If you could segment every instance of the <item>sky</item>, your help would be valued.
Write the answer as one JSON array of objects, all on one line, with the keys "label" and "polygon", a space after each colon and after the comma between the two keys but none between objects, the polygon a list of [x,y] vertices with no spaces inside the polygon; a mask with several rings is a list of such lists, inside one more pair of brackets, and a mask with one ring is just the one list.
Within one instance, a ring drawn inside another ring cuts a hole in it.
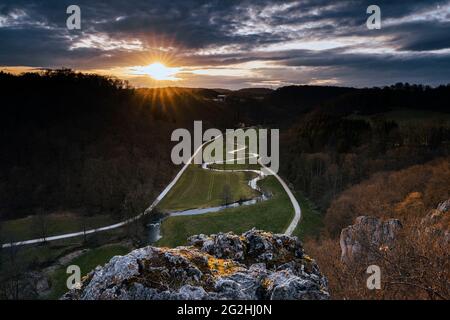
[{"label": "sky", "polygon": [[[450,1],[418,0],[371,1],[343,0],[339,1],[325,0],[270,1],[220,0],[213,1],[191,0],[139,0],[125,1],[117,0],[99,1],[89,0],[0,0],[0,69],[12,72],[66,67],[85,72],[92,72],[119,77],[138,87],[175,86],[237,89],[247,87],[276,87],[297,84],[367,87],[389,85],[399,82],[420,83],[434,86],[450,83]],[[81,8],[81,30],[68,30],[66,8],[74,3]],[[366,25],[368,5],[378,5],[381,10],[381,30],[369,30]]]}]

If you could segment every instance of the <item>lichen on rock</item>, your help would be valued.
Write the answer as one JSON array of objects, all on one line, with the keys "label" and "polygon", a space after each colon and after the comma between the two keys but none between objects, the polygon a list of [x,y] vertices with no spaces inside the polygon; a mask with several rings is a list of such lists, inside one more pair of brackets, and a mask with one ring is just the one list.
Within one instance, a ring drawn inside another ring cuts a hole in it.
[{"label": "lichen on rock", "polygon": [[317,265],[313,260],[304,254],[302,244],[297,238],[279,234],[274,234],[253,229],[239,236],[232,233],[222,233],[210,235],[197,235],[189,238],[190,246],[172,248],[160,248],[150,246],[135,250],[124,256],[115,256],[105,266],[96,268],[84,279],[80,288],[70,290],[61,299],[81,299],[85,300],[110,299],[127,300],[131,299],[148,300],[182,299],[193,300],[228,299],[250,300],[269,299],[325,299],[329,297],[326,277],[321,274]]}]

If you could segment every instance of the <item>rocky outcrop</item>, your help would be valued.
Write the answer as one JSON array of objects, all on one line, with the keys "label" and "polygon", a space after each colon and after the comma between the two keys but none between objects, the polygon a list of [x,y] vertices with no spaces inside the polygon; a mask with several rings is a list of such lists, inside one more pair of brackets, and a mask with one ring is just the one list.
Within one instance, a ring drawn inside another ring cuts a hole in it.
[{"label": "rocky outcrop", "polygon": [[438,205],[436,209],[431,211],[422,219],[421,223],[423,227],[425,233],[434,237],[439,238],[441,243],[450,244],[450,198]]},{"label": "rocky outcrop", "polygon": [[321,274],[315,262],[304,253],[301,243],[298,238],[252,230],[240,235],[230,233],[207,236],[202,234],[189,238],[190,246],[171,249],[148,246],[134,251],[125,256],[115,256],[103,267],[98,267],[84,278],[79,288],[73,289],[63,296],[63,299],[211,299],[243,299],[247,300],[266,299],[325,299],[329,297],[326,278]]},{"label": "rocky outcrop", "polygon": [[[356,219],[354,224],[342,230],[340,236],[341,260],[345,262],[353,262],[355,259],[366,258],[370,261],[375,259],[379,251],[384,250],[388,250],[394,246],[399,232],[402,228],[401,222],[396,219],[383,220],[377,217],[365,216],[361,216]],[[432,210],[415,225],[415,234],[417,237],[430,236],[437,240],[437,243],[446,245],[450,244],[450,199],[438,204],[436,209]]]},{"label": "rocky outcrop", "polygon": [[449,199],[445,201],[444,201],[438,205],[437,210],[443,213],[448,213],[450,210],[450,199]]},{"label": "rocky outcrop", "polygon": [[402,226],[399,220],[395,219],[391,219],[384,221],[376,217],[366,216],[361,216],[356,219],[354,224],[342,230],[340,236],[341,258],[343,262],[351,262],[359,258],[363,257],[370,260],[375,258],[377,250],[387,250],[394,245],[396,237]]}]

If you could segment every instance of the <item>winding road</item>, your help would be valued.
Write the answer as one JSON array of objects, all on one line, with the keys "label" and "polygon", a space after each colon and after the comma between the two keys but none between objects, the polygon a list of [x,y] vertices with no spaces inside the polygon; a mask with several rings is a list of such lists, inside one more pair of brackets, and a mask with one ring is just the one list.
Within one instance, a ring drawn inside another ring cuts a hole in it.
[{"label": "winding road", "polygon": [[[264,169],[262,170],[241,169],[237,170],[226,170],[214,169],[215,171],[252,172],[257,173],[260,177],[261,180],[266,174],[262,171],[265,171],[276,177],[276,178],[282,186],[285,191],[288,195],[294,210],[294,217],[288,227],[283,234],[291,235],[297,226],[301,219],[301,209],[299,204],[294,195],[285,182],[279,175],[265,165],[260,162],[259,154],[255,153],[248,153],[249,157],[239,158],[235,158],[230,160],[211,162],[204,162],[201,168],[208,169],[208,165],[215,164],[220,164],[225,163],[231,161],[241,160],[245,160],[253,158],[257,158],[259,165]],[[236,153],[239,151],[245,150],[248,148],[246,146],[237,144],[235,150],[228,152],[231,153]],[[260,179],[254,179],[255,184]],[[255,185],[252,189],[257,189]]]},{"label": "winding road", "polygon": [[[142,213],[132,218],[115,224],[89,230],[52,236],[16,242],[2,244],[2,248],[35,244],[83,236],[85,235],[116,229],[122,227],[137,220],[150,213],[169,192],[174,186],[191,163],[197,154],[202,150],[204,146],[212,142],[221,137],[221,135],[211,140],[204,143],[198,148],[174,178],[158,196],[150,206]],[[295,197],[287,185],[280,176],[260,162],[259,155],[255,153],[249,153],[250,157],[257,157],[261,167],[272,175],[276,177],[288,195],[293,206],[294,212],[294,217],[290,224],[284,233],[287,235],[291,235],[297,226],[301,218],[301,211],[300,206]],[[233,153],[246,149],[246,147],[244,146],[239,149],[231,151]],[[243,169],[233,171],[250,171],[254,172],[258,170],[250,170]],[[202,167],[206,169],[208,165],[213,163],[205,163]],[[261,175],[265,175],[262,172],[258,171]],[[240,159],[232,159],[236,161]],[[216,169],[214,169],[220,171],[222,170]]]}]

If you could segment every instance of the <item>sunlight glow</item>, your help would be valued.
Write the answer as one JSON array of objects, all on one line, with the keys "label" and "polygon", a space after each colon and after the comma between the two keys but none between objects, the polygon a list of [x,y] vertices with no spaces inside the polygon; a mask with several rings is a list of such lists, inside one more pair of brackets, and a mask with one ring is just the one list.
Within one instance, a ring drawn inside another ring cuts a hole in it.
[{"label": "sunlight glow", "polygon": [[131,68],[133,74],[138,75],[145,75],[149,76],[155,80],[162,81],[176,81],[181,79],[175,76],[180,72],[180,68],[168,67],[163,64],[159,62],[156,62],[146,66],[139,66]]}]

